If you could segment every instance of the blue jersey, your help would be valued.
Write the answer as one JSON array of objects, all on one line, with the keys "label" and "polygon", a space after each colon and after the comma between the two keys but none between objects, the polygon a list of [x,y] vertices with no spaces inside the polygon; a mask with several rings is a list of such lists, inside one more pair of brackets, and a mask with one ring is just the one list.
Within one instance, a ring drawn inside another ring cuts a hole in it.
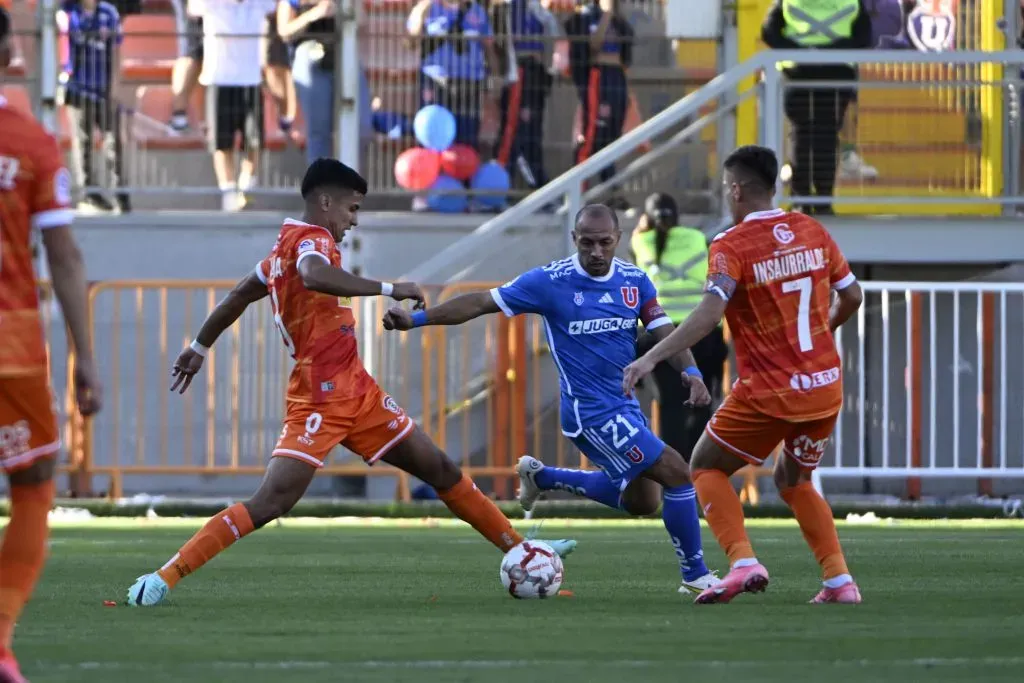
[{"label": "blue jersey", "polygon": [[616,258],[608,274],[599,278],[586,274],[575,256],[524,273],[514,280],[490,292],[496,303],[507,316],[533,312],[544,318],[548,344],[560,375],[562,431],[569,437],[579,436],[585,429],[604,426],[609,420],[622,413],[640,414],[638,401],[622,392],[623,369],[635,360],[638,319],[649,330],[672,323],[658,304],[656,288],[646,274],[637,266]]},{"label": "blue jersey", "polygon": [[482,39],[493,34],[487,13],[481,5],[474,3],[452,6],[440,0],[434,0],[423,18],[423,41],[421,69],[424,74],[437,80],[456,79],[479,81],[487,78],[486,61]]},{"label": "blue jersey", "polygon": [[112,76],[115,46],[122,42],[122,30],[119,14],[114,5],[100,0],[92,12],[86,12],[78,2],[67,2],[63,4],[59,21],[68,41],[68,63],[63,66],[68,76],[67,87],[69,91],[100,96],[108,95]]}]

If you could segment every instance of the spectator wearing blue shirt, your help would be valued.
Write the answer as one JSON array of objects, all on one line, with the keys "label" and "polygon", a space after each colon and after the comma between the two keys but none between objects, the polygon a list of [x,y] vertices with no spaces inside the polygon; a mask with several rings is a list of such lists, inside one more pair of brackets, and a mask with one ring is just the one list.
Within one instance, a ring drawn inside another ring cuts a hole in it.
[{"label": "spectator wearing blue shirt", "polygon": [[500,136],[495,148],[495,158],[512,174],[515,168],[530,187],[537,188],[548,182],[543,161],[544,120],[546,101],[553,84],[553,78],[549,67],[552,63],[553,41],[562,35],[560,24],[540,0],[510,0],[497,8],[495,14],[495,32],[510,43],[505,51],[514,61],[510,68],[516,73],[516,79],[503,87],[499,109],[501,116]]},{"label": "spectator wearing blue shirt", "polygon": [[438,104],[450,110],[456,117],[456,142],[478,147],[482,100],[485,90],[491,90],[496,98],[501,85],[498,61],[492,38],[493,34],[487,11],[479,4],[470,0],[421,0],[413,8],[407,21],[407,31],[421,54],[421,66],[419,78],[421,106]]},{"label": "spectator wearing blue shirt", "polygon": [[[581,163],[621,136],[629,103],[627,71],[632,62],[632,45],[634,34],[631,25],[618,14],[618,0],[585,0],[564,26],[570,41],[570,68],[573,81],[577,89],[583,114],[583,131],[576,147],[576,162]],[[603,181],[611,178],[616,171],[612,165],[601,170],[600,177]],[[622,209],[627,208],[622,199],[617,197],[608,204]]]},{"label": "spectator wearing blue shirt", "polygon": [[[119,71],[118,48],[123,38],[120,16],[114,5],[103,0],[69,0],[62,5],[57,16],[58,27],[66,44],[67,63],[63,64],[61,77],[63,102],[66,106],[71,130],[71,169],[77,191],[85,194],[85,204],[91,208],[107,211],[115,209],[103,194],[102,188],[115,189],[121,185],[123,156],[120,107],[115,96]],[[106,168],[105,183],[97,182],[93,166],[93,135],[98,130],[103,137],[102,160]],[[119,192],[117,197],[119,208],[125,212],[131,210],[127,193]]]}]

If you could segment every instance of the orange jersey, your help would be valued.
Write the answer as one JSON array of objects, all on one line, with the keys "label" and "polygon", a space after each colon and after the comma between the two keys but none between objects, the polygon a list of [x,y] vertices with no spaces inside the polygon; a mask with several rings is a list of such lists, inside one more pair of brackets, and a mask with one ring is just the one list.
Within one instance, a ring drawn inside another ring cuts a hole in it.
[{"label": "orange jersey", "polygon": [[796,422],[822,418],[837,412],[843,402],[840,360],[829,325],[831,290],[845,288],[856,282],[847,262],[828,232],[816,220],[802,214],[774,210],[749,214],[743,222],[717,236],[710,246],[707,290],[727,300],[726,317],[735,345],[739,376],[734,392],[755,409],[766,414]]},{"label": "orange jersey", "polygon": [[322,227],[287,219],[269,256],[257,265],[256,274],[268,287],[275,322],[281,333],[284,343],[296,361],[289,383],[286,400],[296,402],[327,402],[344,400],[363,395],[374,386],[373,380],[365,370],[358,356],[355,321],[351,300],[312,291],[305,287],[298,272],[298,263],[306,258],[322,258],[337,269],[342,267],[340,250],[330,232]]},{"label": "orange jersey", "polygon": [[32,259],[32,228],[46,229],[70,224],[74,218],[71,209],[71,179],[63,164],[62,156],[55,138],[31,117],[8,107],[0,96],[0,188],[0,341],[0,377],[44,373],[48,371],[37,285]]}]

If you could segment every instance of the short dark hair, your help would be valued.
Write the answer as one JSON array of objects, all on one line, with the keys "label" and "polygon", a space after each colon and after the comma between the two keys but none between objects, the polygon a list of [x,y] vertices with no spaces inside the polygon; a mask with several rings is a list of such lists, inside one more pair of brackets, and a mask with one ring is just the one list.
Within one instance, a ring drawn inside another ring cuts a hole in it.
[{"label": "short dark hair", "polygon": [[11,30],[11,24],[10,17],[6,9],[0,6],[0,41],[7,39]]},{"label": "short dark hair", "polygon": [[613,209],[604,204],[597,203],[586,205],[579,210],[575,217],[573,224],[574,231],[578,227],[581,221],[585,218],[598,215],[605,215],[610,217],[616,230],[620,229],[617,212]]},{"label": "short dark hair", "polygon": [[310,165],[305,174],[301,186],[301,195],[305,200],[316,190],[322,188],[341,189],[353,191],[365,195],[368,189],[366,180],[356,171],[336,159],[323,157],[317,159]]},{"label": "short dark hair", "polygon": [[723,164],[724,168],[740,175],[745,182],[754,184],[764,191],[773,195],[779,171],[779,165],[777,157],[774,151],[768,148],[754,145],[741,146],[730,154]]}]

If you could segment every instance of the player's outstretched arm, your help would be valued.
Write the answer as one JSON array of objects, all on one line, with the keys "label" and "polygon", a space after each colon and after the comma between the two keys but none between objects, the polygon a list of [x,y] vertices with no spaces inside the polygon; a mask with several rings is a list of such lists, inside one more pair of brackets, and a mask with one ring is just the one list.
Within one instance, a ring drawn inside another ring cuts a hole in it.
[{"label": "player's outstretched arm", "polygon": [[84,261],[69,225],[48,228],[42,231],[42,238],[45,248],[55,296],[60,304],[76,354],[75,379],[77,404],[82,415],[86,417],[97,412],[101,406],[101,390],[95,365],[88,324],[88,297]]},{"label": "player's outstretched arm", "polygon": [[863,293],[859,283],[855,282],[842,289],[834,290],[834,298],[829,313],[829,319],[830,329],[834,332],[854,314],[861,307],[863,300]]},{"label": "player's outstretched arm", "polygon": [[[683,382],[689,386],[690,390],[689,396],[683,405],[690,406],[705,406],[710,404],[711,400],[710,392],[704,383],[702,375],[697,367],[696,361],[690,349],[686,348],[680,354],[670,357],[668,361],[674,369],[681,373]],[[671,325],[665,325],[652,329],[650,333],[658,343],[668,338],[674,329]]]},{"label": "player's outstretched arm", "polygon": [[256,273],[252,272],[242,279],[214,309],[207,317],[195,339],[177,358],[172,368],[173,383],[170,390],[184,393],[202,366],[207,352],[221,334],[241,316],[250,304],[257,302],[268,295],[267,286],[259,278]]},{"label": "player's outstretched arm", "polygon": [[425,298],[420,288],[416,283],[402,282],[391,284],[359,277],[331,265],[323,258],[306,258],[300,260],[297,267],[303,285],[309,290],[341,297],[388,295],[399,301],[410,299],[417,301],[416,308],[425,307]]},{"label": "player's outstretched arm", "polygon": [[394,306],[384,315],[383,322],[385,329],[403,331],[427,325],[459,325],[483,315],[497,313],[500,309],[490,292],[486,291],[459,296],[429,310],[412,312]]},{"label": "player's outstretched arm", "polygon": [[727,302],[717,294],[707,293],[698,305],[680,325],[639,359],[625,368],[623,380],[624,393],[631,394],[638,381],[652,372],[656,365],[686,351],[712,331],[724,315]]}]

